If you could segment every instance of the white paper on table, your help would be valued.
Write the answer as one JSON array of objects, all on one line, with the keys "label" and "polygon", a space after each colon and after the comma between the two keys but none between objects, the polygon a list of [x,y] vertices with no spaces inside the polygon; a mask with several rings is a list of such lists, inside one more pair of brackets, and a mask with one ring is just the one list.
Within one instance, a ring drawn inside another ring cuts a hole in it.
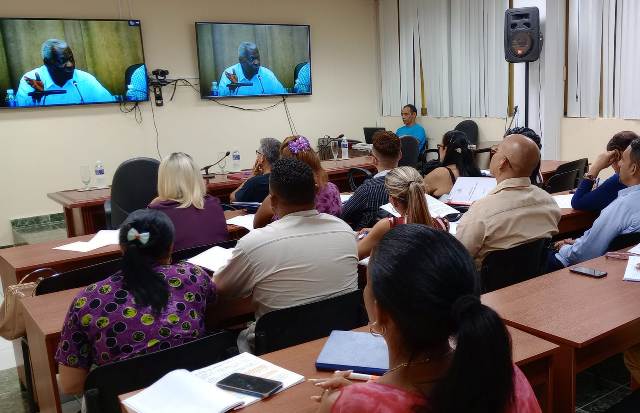
[{"label": "white paper on table", "polygon": [[458,222],[450,222],[449,225],[449,233],[453,235],[455,235],[456,234]]},{"label": "white paper on table", "polygon": [[[429,212],[432,217],[442,217],[454,213],[458,215],[459,211],[433,197],[429,195],[425,195],[427,201]],[[384,210],[397,217],[399,217],[402,215],[389,203],[380,207]]]},{"label": "white paper on table", "polygon": [[493,177],[490,170],[488,169],[481,169],[480,171],[482,176],[487,177]]},{"label": "white paper on table", "polygon": [[359,261],[358,265],[368,266],[369,262],[369,258],[371,257],[366,257]]},{"label": "white paper on table", "polygon": [[560,208],[572,208],[571,202],[573,195],[574,194],[564,194],[562,195],[553,195],[553,198],[557,204]]},{"label": "white paper on table", "polygon": [[237,216],[227,220],[227,224],[229,224],[239,226],[247,229],[251,231],[252,230],[254,229],[253,224],[255,214],[246,214],[248,215],[243,215]]},{"label": "white paper on table", "polygon": [[185,412],[202,413],[225,412],[242,404],[241,398],[234,394],[221,389],[201,379],[186,370],[175,370],[168,373],[155,383],[135,395],[122,401],[125,405],[138,413],[166,413]]},{"label": "white paper on table", "polygon": [[628,281],[635,281],[640,282],[640,269],[637,268],[638,265],[640,265],[640,256],[630,256],[628,261],[623,280]]},{"label": "white paper on table", "polygon": [[189,263],[206,268],[214,272],[214,273],[227,264],[232,255],[234,248],[227,249],[217,246],[211,248],[187,260]]},{"label": "white paper on table", "polygon": [[[192,371],[193,374],[209,383],[214,384],[233,373],[241,373],[282,382],[283,385],[279,392],[305,380],[303,376],[280,367],[249,353],[245,352],[226,360],[204,368]],[[259,398],[252,396],[229,392],[244,402],[243,408],[260,400]],[[181,411],[187,411],[182,408]]]},{"label": "white paper on table", "polygon": [[485,177],[459,177],[456,180],[454,185],[449,193],[449,198],[448,202],[456,204],[470,205],[477,200],[483,198],[492,190],[496,187],[497,183],[495,178]]},{"label": "white paper on table", "polygon": [[119,245],[119,230],[101,230],[96,233],[92,239],[87,242],[92,245],[96,248],[98,248],[109,245]]},{"label": "white paper on table", "polygon": [[344,203],[348,201],[351,198],[352,194],[340,194],[340,198],[342,203]]},{"label": "white paper on table", "polygon": [[87,252],[92,250],[96,248],[88,242],[78,241],[79,242],[75,242],[68,244],[63,245],[61,246],[55,247],[52,249],[61,250],[79,252]]},{"label": "white paper on table", "polygon": [[637,245],[630,250],[628,251],[631,253],[640,254],[640,244]]}]

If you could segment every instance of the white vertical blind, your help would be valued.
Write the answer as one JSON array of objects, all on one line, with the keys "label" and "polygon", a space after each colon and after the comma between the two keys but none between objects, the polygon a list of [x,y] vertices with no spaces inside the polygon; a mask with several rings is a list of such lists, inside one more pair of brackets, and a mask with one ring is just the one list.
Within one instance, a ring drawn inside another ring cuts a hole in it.
[{"label": "white vertical blind", "polygon": [[400,66],[400,99],[403,104],[410,103],[420,106],[420,104],[415,104],[421,99],[419,63],[420,59],[420,55],[415,53],[420,43],[418,27],[418,0],[399,0],[399,16]]},{"label": "white vertical blind", "polygon": [[616,15],[616,0],[603,0],[602,17],[602,99],[602,116],[606,118],[610,118],[615,116],[614,96],[615,62]]},{"label": "white vertical blind", "polygon": [[398,30],[398,0],[379,0],[379,16],[380,56],[382,100],[382,116],[388,116],[397,115],[401,112],[400,85],[400,58]]},{"label": "white vertical blind", "polygon": [[450,64],[450,51],[451,47],[450,34],[448,29],[450,20],[449,5],[449,0],[429,0],[427,4],[419,8],[419,33],[421,41],[421,53],[424,77],[424,84],[426,104],[429,115],[447,117],[451,115]]},{"label": "white vertical blind", "polygon": [[619,26],[619,34],[616,38],[616,76],[615,80],[619,106],[616,112],[618,116],[627,119],[640,119],[640,6],[640,2],[636,0],[617,0],[617,26]]}]

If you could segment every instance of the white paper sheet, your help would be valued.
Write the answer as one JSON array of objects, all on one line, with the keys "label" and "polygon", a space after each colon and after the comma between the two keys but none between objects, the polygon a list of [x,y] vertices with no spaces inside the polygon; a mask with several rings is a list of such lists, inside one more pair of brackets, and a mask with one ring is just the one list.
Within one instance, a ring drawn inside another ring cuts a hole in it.
[{"label": "white paper sheet", "polygon": [[348,201],[351,198],[352,194],[340,194],[341,202],[344,203]]},{"label": "white paper sheet", "polygon": [[[460,213],[457,210],[433,197],[429,195],[426,195],[426,198],[430,214],[433,217],[443,217],[449,214],[456,213]],[[399,218],[402,215],[389,203],[382,206],[380,208],[386,211]]]},{"label": "white paper sheet", "polygon": [[88,242],[78,241],[79,242],[75,242],[68,244],[63,245],[56,247],[52,249],[61,250],[79,252],[87,252],[92,250],[96,248]]},{"label": "white paper sheet", "polygon": [[560,208],[572,208],[571,203],[571,199],[572,201],[573,194],[566,194],[562,195],[553,195],[553,198],[556,202]]},{"label": "white paper sheet", "polygon": [[236,394],[225,391],[201,379],[186,370],[175,370],[170,372],[149,387],[133,396],[122,401],[125,405],[138,413],[172,413],[179,412],[206,413],[225,412],[241,404],[242,400]]},{"label": "white paper sheet", "polygon": [[227,220],[227,224],[229,224],[239,226],[247,229],[250,231],[254,229],[253,224],[253,222],[255,214],[246,214],[248,215],[243,215],[237,216]]},{"label": "white paper sheet", "polygon": [[119,245],[119,230],[101,230],[93,236],[89,241],[84,242],[80,241],[52,248],[54,249],[81,252],[87,252],[109,245]]},{"label": "white paper sheet", "polygon": [[477,200],[486,196],[490,191],[494,189],[497,183],[495,178],[483,177],[458,177],[449,194],[449,202],[455,204],[470,205]]},{"label": "white paper sheet", "polygon": [[640,282],[640,269],[636,266],[640,265],[640,256],[630,256],[628,261],[623,280],[628,281],[633,281]]},{"label": "white paper sheet", "polygon": [[214,272],[214,273],[227,264],[231,257],[234,249],[232,248],[227,249],[217,246],[211,248],[187,260],[188,262],[208,269]]},{"label": "white paper sheet", "polygon": [[367,257],[359,261],[359,265],[368,266],[369,262],[369,257]]},{"label": "white paper sheet", "polygon": [[640,254],[640,244],[637,245],[630,250],[628,251],[632,253]]},{"label": "white paper sheet", "polygon": [[458,222],[450,222],[449,225],[449,233],[453,235],[455,235],[456,234]]}]

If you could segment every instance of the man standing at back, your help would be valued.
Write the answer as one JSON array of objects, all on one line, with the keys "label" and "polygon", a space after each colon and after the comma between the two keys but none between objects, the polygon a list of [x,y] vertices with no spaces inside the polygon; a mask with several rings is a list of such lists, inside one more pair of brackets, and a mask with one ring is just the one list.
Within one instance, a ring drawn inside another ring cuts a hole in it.
[{"label": "man standing at back", "polygon": [[561,212],[557,204],[547,192],[531,184],[530,176],[540,160],[540,153],[536,144],[530,139],[522,135],[508,135],[497,147],[490,163],[490,169],[498,184],[487,196],[475,202],[461,220],[457,228],[456,236],[468,250],[474,258],[477,268],[480,269],[484,258],[492,251],[509,249],[541,238],[550,238],[557,233]]},{"label": "man standing at back", "polygon": [[[320,213],[315,209],[315,181],[313,172],[307,164],[292,158],[283,158],[274,163],[270,177],[270,191],[272,207],[280,219],[262,228],[254,230],[239,240],[228,265],[214,275],[220,297],[239,298],[253,295],[256,320],[268,312],[301,305],[348,293],[357,290],[357,269],[358,259],[355,235],[349,226],[340,219],[328,214]],[[255,323],[251,325],[238,336],[238,346],[241,352],[253,350]]]},{"label": "man standing at back", "polygon": [[372,227],[375,223],[378,212],[381,206],[389,202],[389,197],[384,184],[386,174],[392,169],[396,168],[402,155],[400,139],[392,132],[386,131],[381,131],[374,134],[373,138],[372,153],[378,173],[371,179],[367,180],[359,187],[356,190],[349,200],[343,206],[341,218],[350,223],[353,228],[357,230],[368,227]]},{"label": "man standing at back", "polygon": [[401,114],[404,125],[396,130],[396,134],[398,137],[409,136],[415,137],[419,143],[419,154],[427,147],[427,136],[423,127],[416,123],[417,113],[416,107],[412,104],[407,104],[402,109]]}]

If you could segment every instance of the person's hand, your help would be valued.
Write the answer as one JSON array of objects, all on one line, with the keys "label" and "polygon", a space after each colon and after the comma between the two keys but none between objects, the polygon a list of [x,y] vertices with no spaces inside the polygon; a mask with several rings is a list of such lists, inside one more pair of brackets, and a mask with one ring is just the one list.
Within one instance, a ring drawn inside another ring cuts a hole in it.
[{"label": "person's hand", "polygon": [[24,79],[34,90],[40,92],[44,91],[44,86],[43,81],[37,78],[38,79],[32,79],[26,76],[25,75]]},{"label": "person's hand", "polygon": [[599,174],[602,170],[607,168],[620,159],[620,152],[617,150],[612,150],[599,154],[591,165],[589,169],[588,174],[595,177]]},{"label": "person's hand", "polygon": [[[233,83],[237,83],[238,81],[238,77],[236,73],[234,68],[231,73],[225,71],[225,75],[230,82]],[[233,90],[234,89],[238,86],[233,86],[229,85],[228,87]]]},{"label": "person's hand", "polygon": [[319,387],[323,389],[322,395],[312,396],[311,395],[311,399],[317,402],[320,402],[326,397],[335,391],[339,390],[344,387],[352,384],[353,383],[346,378],[353,372],[350,370],[346,371],[336,371],[333,376],[327,379],[309,379],[314,385]]},{"label": "person's hand", "polygon": [[554,244],[554,249],[557,251],[559,251],[562,246],[567,245],[573,245],[575,242],[575,240],[571,239],[563,239],[565,240],[558,241],[555,243]]},{"label": "person's hand", "polygon": [[359,239],[364,238],[370,231],[371,233],[372,228],[362,228],[359,232],[358,230],[357,237]]},{"label": "person's hand", "polygon": [[263,175],[263,169],[261,160],[257,157],[254,163],[254,165],[252,169],[252,172],[253,176]]}]

